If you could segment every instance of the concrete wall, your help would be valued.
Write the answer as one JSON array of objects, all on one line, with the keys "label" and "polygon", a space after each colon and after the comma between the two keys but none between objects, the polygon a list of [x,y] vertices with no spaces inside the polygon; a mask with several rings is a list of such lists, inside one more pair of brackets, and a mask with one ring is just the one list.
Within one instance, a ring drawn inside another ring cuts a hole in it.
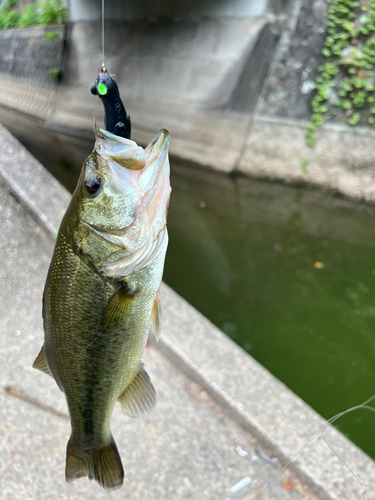
[{"label": "concrete wall", "polygon": [[[248,71],[248,66],[252,65],[252,74],[264,74],[264,68],[270,60],[275,39],[273,33],[263,29],[268,20],[268,16],[283,9],[287,0],[207,0],[203,1],[193,0],[160,0],[156,2],[149,0],[122,2],[107,0],[105,4],[105,62],[108,70],[116,75],[124,102],[153,101],[210,107],[231,107],[233,94],[236,93],[236,109],[245,110],[240,101],[249,99],[236,89],[238,85],[244,86],[252,75]],[[86,1],[70,0],[70,15],[71,27],[68,38],[68,50],[64,72],[63,86],[74,87],[81,100],[102,61],[101,14],[101,0]],[[255,46],[261,35],[262,39],[255,59],[251,57]]]},{"label": "concrete wall", "polygon": [[[109,71],[115,74],[125,104],[144,100],[152,102],[179,103],[183,106],[192,105],[214,108],[229,106],[234,92],[242,75],[265,23],[264,19],[204,19],[197,21],[183,19],[178,21],[165,20],[154,23],[146,20],[138,21],[112,21],[106,37],[105,63]],[[61,91],[74,88],[74,96],[79,95],[78,100],[92,101],[87,89],[96,77],[102,61],[101,49],[100,22],[77,22],[70,27]],[[258,57],[257,61],[252,61],[253,67],[262,65],[262,59]],[[265,32],[267,40],[275,38],[267,29]]]},{"label": "concrete wall", "polygon": [[[251,176],[317,184],[360,199],[375,201],[373,134],[366,127],[357,132],[347,126],[340,129],[322,127],[316,149],[307,148],[304,137],[305,120],[309,118],[313,82],[322,59],[321,50],[323,44],[328,0],[292,0],[232,1],[212,0],[201,3],[196,1],[120,2],[108,0],[106,4],[106,49],[105,62],[110,72],[115,74],[123,100],[132,120],[134,140],[145,146],[160,127],[171,131],[171,153],[174,157],[225,172],[239,171]],[[55,27],[0,32],[0,120],[47,165],[75,158],[75,162],[81,162],[92,142],[94,117],[99,125],[103,125],[103,109],[99,99],[91,95],[89,89],[102,63],[101,40],[100,1],[70,1],[71,22],[68,27],[62,67],[62,79],[58,86],[47,75],[48,68],[57,67],[61,61],[63,44],[56,41],[42,42],[44,31]]]},{"label": "concrete wall", "polygon": [[[172,137],[171,152],[175,156],[226,171],[235,169],[248,125],[249,115],[255,107],[278,37],[278,22],[272,14],[286,9],[287,1],[243,1],[225,2],[217,0],[208,2],[184,1],[148,3],[144,1],[124,4],[111,1],[106,3],[105,64],[110,72],[115,74],[124,104],[132,119],[133,138],[144,145],[153,137],[155,131],[163,127],[169,129]],[[84,133],[91,132],[94,116],[99,124],[103,123],[103,109],[99,100],[90,94],[89,89],[102,63],[100,2],[93,3],[72,1],[70,7],[71,22],[68,32],[61,83],[59,87],[56,112],[46,126],[70,138],[78,130]]]},{"label": "concrete wall", "polygon": [[[54,77],[61,68],[64,38],[65,38],[65,26],[47,26],[34,28],[5,30],[0,32],[0,105],[40,118],[53,114],[57,91],[57,81]],[[52,40],[42,40],[47,32],[55,32],[59,35]]]},{"label": "concrete wall", "polygon": [[[131,116],[133,127],[133,138],[143,144],[152,138],[156,130],[166,126],[173,136],[171,150],[173,155],[230,172],[235,166],[242,146],[250,112],[254,109],[278,38],[277,23],[273,15],[285,10],[288,0],[235,1],[211,0],[202,2],[185,0],[149,2],[119,2],[106,0],[105,62],[109,71],[115,75],[126,107]],[[32,93],[36,73],[47,75],[43,64],[50,66],[48,57],[41,57],[44,47],[29,56],[28,64],[34,65],[35,73],[19,73],[13,77],[7,66],[4,79],[0,83],[0,108],[0,120],[39,157],[41,153],[46,164],[52,163],[45,156],[46,149],[52,149],[58,159],[76,154],[77,135],[92,136],[94,117],[100,125],[104,122],[101,101],[91,95],[89,89],[102,63],[101,30],[101,1],[70,1],[70,21],[67,32],[62,69],[62,77],[58,87],[51,82],[46,86],[45,81]],[[19,39],[29,39],[29,45],[42,38],[38,27],[25,30],[13,30],[0,35],[0,53],[8,53],[6,57],[21,69],[22,54],[18,49],[8,51],[4,39],[13,39],[16,48]],[[50,147],[43,143],[43,150],[36,151],[41,136],[49,141]],[[36,117],[40,121],[34,126],[29,125]],[[29,139],[35,133],[35,145]],[[51,134],[51,130],[58,132],[58,136]]]},{"label": "concrete wall", "polygon": [[[255,107],[278,37],[278,22],[273,15],[287,10],[288,0],[236,1],[211,0],[202,2],[184,0],[151,2],[143,1],[122,3],[111,1],[106,2],[105,63],[109,71],[115,74],[123,101],[131,116],[133,127],[133,138],[145,145],[159,128],[167,127],[172,134],[171,153],[181,158],[225,171],[235,168],[248,125],[249,115]],[[83,131],[92,130],[93,117],[102,124],[103,110],[100,102],[90,94],[89,89],[102,63],[101,30],[101,2],[79,2],[72,0],[70,4],[71,23],[68,33],[61,84],[59,88],[56,112],[48,126],[62,133],[73,135],[72,129]]]},{"label": "concrete wall", "polygon": [[[66,28],[65,26],[40,26],[24,29],[0,30],[0,121],[21,140],[26,147],[48,164],[55,161],[61,150],[56,135],[43,126],[54,114],[57,97],[58,83],[55,77],[61,69]],[[51,40],[44,40],[45,33],[54,32],[59,35]]]},{"label": "concrete wall", "polygon": [[[276,40],[275,33],[264,27],[269,24],[270,16],[285,11],[287,0],[201,0],[160,0],[156,2],[149,0],[122,2],[107,0],[105,4],[105,62],[109,71],[115,73],[124,102],[155,101],[218,108],[231,108],[235,93],[235,109],[245,112],[249,110],[249,101],[255,101],[259,93],[247,92],[248,83],[254,75],[263,77],[257,79],[256,86],[260,89]],[[102,62],[101,0],[71,0],[69,8],[71,25],[69,32],[62,84],[62,91],[65,99],[64,87],[75,87],[75,95],[79,95],[77,103],[86,97],[86,91]],[[255,58],[253,51],[257,45],[257,52]],[[69,101],[75,99],[71,94]]]},{"label": "concrete wall", "polygon": [[305,138],[306,124],[311,119],[311,101],[315,94],[315,79],[318,74],[318,67],[326,60],[321,51],[324,45],[328,8],[330,2],[326,0],[292,0],[291,10],[269,69],[269,73],[257,104],[254,121],[246,139],[246,145],[236,167],[238,171],[249,176],[276,179],[286,182],[317,185],[332,190],[349,197],[375,203],[375,154],[373,145],[375,136],[374,128],[364,126],[350,127],[339,113],[335,119],[336,123],[327,123],[319,130],[316,144],[314,148],[307,147]]},{"label": "concrete wall", "polygon": [[309,119],[311,114],[311,103],[315,90],[315,80],[318,75],[318,67],[325,62],[325,58],[321,52],[324,46],[329,0],[299,0],[293,2],[291,12],[285,25],[279,45],[274,55],[267,80],[264,85],[258,107],[258,114],[288,118]]},{"label": "concrete wall", "polygon": [[[260,16],[268,12],[280,11],[286,0],[156,0],[129,0],[125,2],[119,2],[115,0],[106,0],[105,5],[105,20],[128,20],[141,19],[174,18],[196,19],[204,17],[214,18],[233,17],[242,18]],[[101,0],[70,0],[70,9],[69,18],[71,22],[88,21],[96,21],[101,20]]]}]

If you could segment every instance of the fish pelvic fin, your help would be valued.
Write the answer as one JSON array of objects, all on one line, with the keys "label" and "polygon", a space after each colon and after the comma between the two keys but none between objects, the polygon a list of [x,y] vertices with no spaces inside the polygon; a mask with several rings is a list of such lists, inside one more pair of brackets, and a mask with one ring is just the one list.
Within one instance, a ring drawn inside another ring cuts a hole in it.
[{"label": "fish pelvic fin", "polygon": [[121,459],[114,440],[109,445],[99,449],[84,450],[74,446],[71,438],[67,446],[66,469],[66,481],[71,482],[79,478],[87,476],[90,480],[95,479],[102,488],[114,490],[120,488],[123,483],[124,473]]},{"label": "fish pelvic fin", "polygon": [[46,360],[44,344],[41,349],[32,366],[33,366],[34,369],[37,369],[42,372],[45,373],[53,378],[55,378],[54,377],[49,367],[47,360]]},{"label": "fish pelvic fin", "polygon": [[156,400],[156,392],[152,384],[149,376],[144,368],[143,363],[140,363],[139,369],[132,381],[118,399],[124,412],[131,417],[140,417],[146,414],[155,406]]},{"label": "fish pelvic fin", "polygon": [[151,316],[151,329],[154,333],[156,340],[157,341],[158,341],[161,335],[161,309],[160,305],[159,294],[159,290],[156,294],[153,304]]}]

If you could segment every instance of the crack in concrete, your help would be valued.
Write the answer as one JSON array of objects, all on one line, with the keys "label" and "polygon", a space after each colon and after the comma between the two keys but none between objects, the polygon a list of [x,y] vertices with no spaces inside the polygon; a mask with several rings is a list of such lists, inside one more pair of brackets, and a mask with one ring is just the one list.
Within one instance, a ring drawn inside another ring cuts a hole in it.
[{"label": "crack in concrete", "polygon": [[57,410],[56,409],[37,400],[27,395],[21,391],[11,386],[6,386],[4,389],[5,392],[22,400],[45,411],[53,414],[62,418],[69,420],[69,416],[66,414]]}]

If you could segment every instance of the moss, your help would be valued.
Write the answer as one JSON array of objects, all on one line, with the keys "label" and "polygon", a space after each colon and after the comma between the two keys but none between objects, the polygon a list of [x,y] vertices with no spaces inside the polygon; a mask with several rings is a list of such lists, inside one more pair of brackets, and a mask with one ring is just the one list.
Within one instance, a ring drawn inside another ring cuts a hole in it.
[{"label": "moss", "polygon": [[[349,125],[356,126],[361,120],[363,112],[375,114],[375,108],[369,109],[369,104],[375,101],[374,71],[375,61],[375,0],[332,0],[328,10],[327,31],[325,43],[322,52],[326,59],[326,63],[318,67],[319,74],[316,80],[316,93],[311,103],[312,110],[311,121],[316,128],[312,131],[310,122],[306,128],[306,143],[310,146],[315,145],[317,129],[329,118],[337,115],[346,120]],[[372,126],[373,119],[366,121]],[[338,98],[330,100],[332,94]],[[354,114],[353,107],[357,110]]]},{"label": "moss", "polygon": [[301,170],[305,173],[307,173],[308,169],[309,162],[309,158],[304,156],[305,157],[302,157],[300,161],[301,161]]},{"label": "moss", "polygon": [[43,39],[45,41],[51,40],[55,40],[61,37],[59,32],[49,32],[44,34]]},{"label": "moss", "polygon": [[51,68],[47,70],[47,73],[52,80],[54,81],[58,81],[60,78],[61,77],[61,73],[60,68]]},{"label": "moss", "polygon": [[357,125],[361,117],[362,116],[358,113],[354,113],[348,121],[348,124],[353,125],[351,126]]}]

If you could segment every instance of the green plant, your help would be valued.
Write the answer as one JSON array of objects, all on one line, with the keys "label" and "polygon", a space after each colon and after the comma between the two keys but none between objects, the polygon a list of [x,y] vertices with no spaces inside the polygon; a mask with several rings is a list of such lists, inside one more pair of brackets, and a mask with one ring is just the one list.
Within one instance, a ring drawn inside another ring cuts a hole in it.
[{"label": "green plant", "polygon": [[41,3],[39,7],[41,19],[42,20],[41,24],[45,25],[52,24],[67,23],[67,15],[66,10],[61,1],[62,0],[52,0]]},{"label": "green plant", "polygon": [[41,21],[39,13],[36,4],[32,4],[34,5],[29,5],[25,6],[25,8],[20,19],[18,27],[22,27],[20,28],[26,27],[33,26],[41,24]]},{"label": "green plant", "polygon": [[8,13],[9,14],[4,14],[0,16],[0,29],[6,29],[17,28],[21,15],[19,11],[15,10]]},{"label": "green plant", "polygon": [[[375,61],[375,0],[332,0],[328,10],[327,33],[324,48],[322,52],[327,61],[318,68],[319,74],[316,80],[316,93],[311,103],[312,110],[311,121],[316,129],[311,131],[310,122],[306,127],[305,137],[307,145],[311,146],[315,145],[317,129],[330,117],[338,115],[347,120],[348,124],[355,126],[361,121],[361,110],[369,112],[369,104],[375,101],[374,71]],[[368,124],[374,123],[374,119],[367,119]],[[375,108],[371,108],[370,112],[375,115]],[[354,107],[357,111],[353,114]]]},{"label": "green plant", "polygon": [[0,14],[1,14],[6,11],[8,11],[17,4],[19,0],[0,0]]},{"label": "green plant", "polygon": [[21,28],[39,25],[62,24],[67,23],[67,11],[66,9],[60,0],[48,0],[44,2],[38,1],[25,7],[22,13],[17,10],[9,10],[16,2],[13,0],[7,0],[0,7],[0,29],[17,28]]},{"label": "green plant", "polygon": [[47,70],[47,73],[53,81],[58,81],[61,75],[61,73],[60,68],[55,68],[55,67]]},{"label": "green plant", "polygon": [[304,156],[304,157],[301,158],[301,168],[304,173],[307,173],[308,170],[309,158]]},{"label": "green plant", "polygon": [[317,125],[314,123],[311,123],[307,124],[305,135],[306,143],[308,146],[312,147],[315,145],[316,137]]},{"label": "green plant", "polygon": [[352,125],[353,126],[357,125],[361,117],[362,116],[358,113],[354,113],[348,120],[348,124]]},{"label": "green plant", "polygon": [[60,33],[58,32],[47,32],[49,33],[45,33],[44,37],[43,35],[43,40],[46,41],[50,40],[54,40],[60,37]]}]

